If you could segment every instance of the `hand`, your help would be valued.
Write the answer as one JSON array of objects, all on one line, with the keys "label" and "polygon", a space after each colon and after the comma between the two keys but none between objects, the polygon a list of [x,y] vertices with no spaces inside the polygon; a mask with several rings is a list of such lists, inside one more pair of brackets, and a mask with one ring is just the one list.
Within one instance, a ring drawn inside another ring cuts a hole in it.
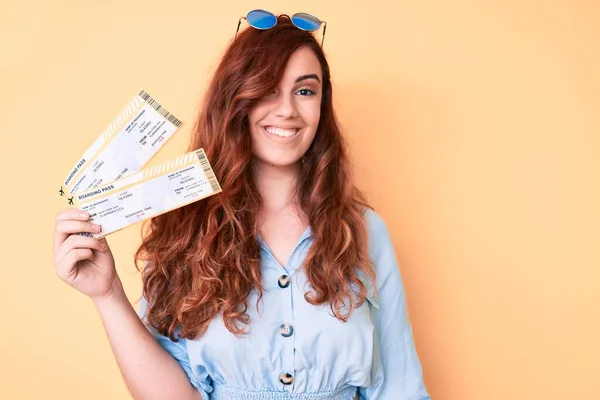
[{"label": "hand", "polygon": [[112,296],[116,290],[123,290],[115,268],[114,258],[105,238],[99,239],[83,236],[76,234],[81,232],[100,233],[101,227],[89,221],[89,214],[76,209],[67,209],[57,214],[54,238],[54,263],[57,275],[64,281],[79,291],[85,294],[94,300]]}]

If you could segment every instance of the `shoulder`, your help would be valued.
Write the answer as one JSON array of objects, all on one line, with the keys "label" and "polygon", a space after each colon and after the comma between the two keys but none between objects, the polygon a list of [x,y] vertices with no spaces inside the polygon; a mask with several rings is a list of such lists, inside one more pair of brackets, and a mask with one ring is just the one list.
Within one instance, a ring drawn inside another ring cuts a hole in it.
[{"label": "shoulder", "polygon": [[374,209],[370,208],[366,208],[363,212],[369,235],[370,236],[380,234],[382,230],[387,231],[387,227],[384,220]]},{"label": "shoulder", "polygon": [[380,252],[383,249],[391,246],[391,239],[387,225],[384,218],[371,208],[365,208],[364,213],[363,211],[367,231],[369,252],[372,257],[376,257]]},{"label": "shoulder", "polygon": [[379,310],[379,292],[384,281],[390,277],[390,273],[393,273],[396,262],[394,249],[390,237],[387,226],[383,218],[371,208],[366,207],[363,211],[364,218],[367,231],[368,243],[368,254],[372,264],[376,277],[376,281],[374,282],[367,278],[363,273],[359,273],[359,276],[367,290],[367,296],[370,302]]},{"label": "shoulder", "polygon": [[378,286],[382,286],[386,281],[400,279],[400,274],[396,250],[390,232],[386,223],[382,217],[372,209],[369,209],[364,212],[368,233],[368,249],[369,257],[373,265],[374,271],[377,276],[378,282]]}]

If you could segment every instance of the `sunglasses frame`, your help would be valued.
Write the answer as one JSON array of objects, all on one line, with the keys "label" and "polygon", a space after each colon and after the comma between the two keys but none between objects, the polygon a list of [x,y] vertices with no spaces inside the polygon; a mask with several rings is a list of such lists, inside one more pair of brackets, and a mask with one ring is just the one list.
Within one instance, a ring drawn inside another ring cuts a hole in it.
[{"label": "sunglasses frame", "polygon": [[[321,46],[322,47],[324,42],[326,30],[327,22],[321,20],[317,17],[309,13],[294,13],[291,18],[286,14],[275,15],[275,14],[267,10],[261,9],[256,9],[248,12],[245,17],[240,17],[237,27],[235,37],[236,39],[240,28],[242,20],[248,21],[247,17],[251,13],[257,11],[267,13],[275,17],[275,24],[268,28],[262,28],[256,27],[249,23],[247,23],[255,29],[264,30],[273,28],[278,22],[278,18],[281,16],[287,16],[294,25],[299,29],[304,31],[315,32],[323,25],[323,32]],[[293,19],[297,14],[307,15],[313,18],[320,23],[319,27],[313,30],[305,29],[300,27],[294,23]]]}]

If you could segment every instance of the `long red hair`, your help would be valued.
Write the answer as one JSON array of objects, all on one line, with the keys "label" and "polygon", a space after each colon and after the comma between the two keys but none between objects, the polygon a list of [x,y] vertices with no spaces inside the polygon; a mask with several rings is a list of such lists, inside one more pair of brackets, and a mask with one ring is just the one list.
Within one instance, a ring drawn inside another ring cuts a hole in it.
[{"label": "long red hair", "polygon": [[329,302],[335,316],[344,322],[366,299],[366,290],[358,274],[375,279],[367,248],[367,232],[364,217],[366,204],[362,195],[354,185],[347,148],[333,110],[330,70],[323,51],[313,35],[297,28],[285,17],[280,17],[276,26],[264,32],[250,28],[241,32],[227,49],[212,79],[193,130],[189,150],[204,149],[223,191],[216,195],[151,219],[135,256],[136,266],[141,261],[147,266],[143,272],[143,294],[148,300],[147,321],[161,333],[175,339],[175,329],[180,328],[178,335],[184,338],[193,338],[203,335],[212,319],[220,313],[228,330],[236,334],[244,333],[243,325],[251,323],[248,313],[248,295],[253,291],[259,292],[258,301],[262,298],[260,248],[257,239],[257,215],[261,207],[261,199],[252,176],[251,163],[253,156],[247,115],[252,106],[276,88],[283,75],[288,59],[301,45],[311,48],[319,60],[322,68],[322,100],[320,122],[313,142],[304,157],[297,185],[298,202],[308,219],[314,240],[303,266],[311,287],[304,297],[309,303],[317,305]]}]

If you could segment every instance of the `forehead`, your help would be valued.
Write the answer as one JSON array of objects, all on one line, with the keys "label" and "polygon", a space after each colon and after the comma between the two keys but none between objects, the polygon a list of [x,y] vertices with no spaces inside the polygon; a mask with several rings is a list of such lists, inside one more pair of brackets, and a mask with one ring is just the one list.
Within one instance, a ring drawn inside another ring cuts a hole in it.
[{"label": "forehead", "polygon": [[282,79],[283,82],[295,81],[299,76],[311,74],[317,74],[322,82],[322,72],[320,63],[314,52],[308,47],[302,47],[293,53],[288,62]]}]

